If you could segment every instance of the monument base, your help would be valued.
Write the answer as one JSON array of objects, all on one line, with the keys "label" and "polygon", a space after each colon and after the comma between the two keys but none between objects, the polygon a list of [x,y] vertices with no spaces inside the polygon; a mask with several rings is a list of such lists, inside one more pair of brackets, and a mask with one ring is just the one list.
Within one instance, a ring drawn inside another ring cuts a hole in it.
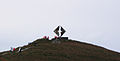
[{"label": "monument base", "polygon": [[52,38],[51,40],[59,39],[60,40],[68,40],[68,37],[59,37],[57,38]]}]

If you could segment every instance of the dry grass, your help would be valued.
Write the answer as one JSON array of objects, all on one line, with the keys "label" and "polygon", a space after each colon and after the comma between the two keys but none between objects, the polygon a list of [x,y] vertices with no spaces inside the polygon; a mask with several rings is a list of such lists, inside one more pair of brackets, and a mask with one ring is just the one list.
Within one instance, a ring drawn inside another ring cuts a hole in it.
[{"label": "dry grass", "polygon": [[[20,53],[16,53],[14,54],[8,51],[7,52],[8,54],[1,56],[2,60],[1,58],[0,61],[6,60],[9,61],[120,61],[120,54],[116,52],[111,51],[101,47],[85,43],[75,41],[67,40],[68,41],[61,40],[63,41],[59,44],[55,43],[54,45],[51,40],[43,40],[39,39],[37,40],[32,43],[28,45],[23,47],[24,48],[26,48],[31,47],[31,48]],[[18,51],[18,48],[17,49]]]}]

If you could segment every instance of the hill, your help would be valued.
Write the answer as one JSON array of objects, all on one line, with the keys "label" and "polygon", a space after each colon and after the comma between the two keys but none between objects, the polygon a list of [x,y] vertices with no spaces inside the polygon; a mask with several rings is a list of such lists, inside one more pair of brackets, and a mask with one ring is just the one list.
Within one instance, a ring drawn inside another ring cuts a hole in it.
[{"label": "hill", "polygon": [[61,40],[61,42],[60,43],[56,42],[58,43],[53,43],[53,41],[51,40],[39,39],[29,44],[22,47],[23,52],[22,50],[22,52],[17,52],[19,48],[20,47],[16,48],[16,51],[14,52],[7,51],[3,52],[0,53],[0,61],[120,61],[120,53],[115,52],[104,48],[102,47],[97,46],[90,44],[76,41],[72,40]]}]

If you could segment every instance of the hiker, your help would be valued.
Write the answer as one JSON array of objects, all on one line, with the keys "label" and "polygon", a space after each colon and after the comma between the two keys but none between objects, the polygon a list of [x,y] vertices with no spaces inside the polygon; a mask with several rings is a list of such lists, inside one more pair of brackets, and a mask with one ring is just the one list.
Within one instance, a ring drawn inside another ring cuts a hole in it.
[{"label": "hiker", "polygon": [[15,48],[13,48],[13,51],[15,51]]},{"label": "hiker", "polygon": [[13,49],[12,46],[10,50],[12,53]]},{"label": "hiker", "polygon": [[47,36],[44,36],[43,39],[47,39]]},{"label": "hiker", "polygon": [[57,39],[59,37],[56,36],[53,38]]},{"label": "hiker", "polygon": [[21,52],[22,50],[22,48],[20,46],[18,52]]}]

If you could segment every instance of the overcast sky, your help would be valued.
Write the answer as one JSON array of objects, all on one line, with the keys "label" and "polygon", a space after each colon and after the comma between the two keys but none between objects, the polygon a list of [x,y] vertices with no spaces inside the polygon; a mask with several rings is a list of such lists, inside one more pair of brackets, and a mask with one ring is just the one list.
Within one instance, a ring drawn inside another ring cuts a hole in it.
[{"label": "overcast sky", "polygon": [[0,0],[0,51],[10,50],[10,47],[16,47],[25,45],[29,42],[31,42],[46,35],[46,36],[50,36],[50,38],[54,37],[56,34],[52,31],[59,25],[61,25],[67,32],[62,36],[67,36],[71,39],[76,40],[83,42],[91,43],[97,45],[105,47],[105,48],[120,52],[120,9],[120,0]]}]

